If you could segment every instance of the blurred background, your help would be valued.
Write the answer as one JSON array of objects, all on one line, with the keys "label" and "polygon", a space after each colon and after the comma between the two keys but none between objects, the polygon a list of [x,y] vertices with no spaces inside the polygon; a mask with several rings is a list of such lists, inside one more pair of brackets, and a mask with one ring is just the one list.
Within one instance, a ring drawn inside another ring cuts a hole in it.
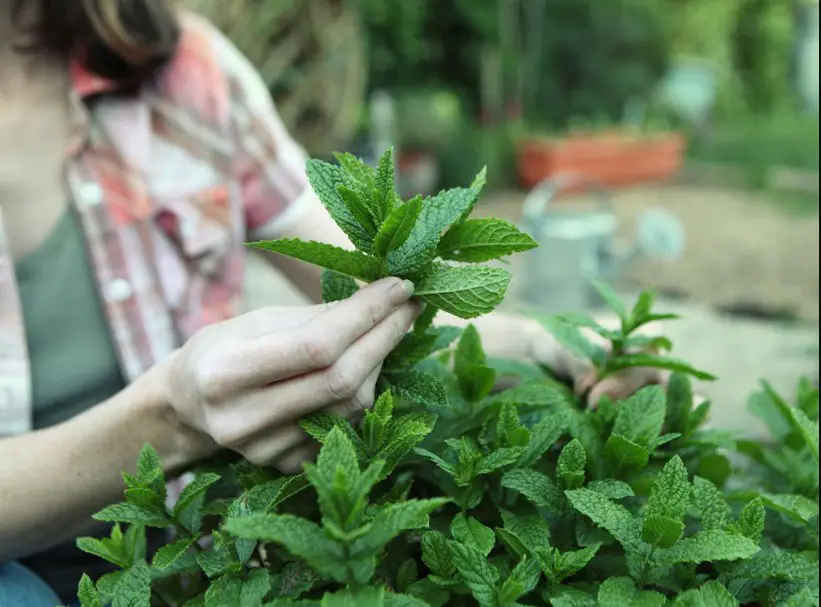
[{"label": "blurred background", "polygon": [[[676,355],[721,376],[717,382],[698,387],[714,400],[714,424],[756,432],[745,412],[746,398],[763,376],[790,396],[800,375],[817,377],[819,298],[819,5],[817,0],[236,0],[184,0],[223,30],[260,70],[289,129],[313,156],[330,158],[333,151],[350,150],[371,161],[392,145],[396,151],[399,187],[405,195],[467,184],[484,164],[488,166],[488,186],[476,213],[506,218],[531,232],[543,247],[512,261],[515,281],[505,305],[552,311],[598,307],[587,285],[590,278],[606,280],[628,296],[643,288],[656,288],[662,307],[685,316],[668,327]],[[248,291],[251,306],[296,299],[277,278],[254,264],[249,270]]]}]

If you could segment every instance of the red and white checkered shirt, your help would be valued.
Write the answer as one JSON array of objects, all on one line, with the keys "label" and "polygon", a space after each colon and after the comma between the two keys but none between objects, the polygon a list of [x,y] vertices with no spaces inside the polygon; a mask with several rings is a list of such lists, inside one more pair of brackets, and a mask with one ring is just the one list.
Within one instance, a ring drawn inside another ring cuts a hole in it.
[{"label": "red and white checkered shirt", "polygon": [[[293,205],[307,190],[304,151],[292,140],[278,117],[266,87],[248,61],[213,26],[194,15],[184,15],[182,40],[174,57],[160,75],[136,96],[112,95],[116,86],[72,65],[72,94],[77,133],[67,153],[67,185],[81,224],[101,298],[125,378],[132,382],[203,326],[235,316],[242,311],[244,240],[273,237],[300,205]],[[0,211],[0,435],[20,434],[32,429],[31,380],[22,312]]]}]

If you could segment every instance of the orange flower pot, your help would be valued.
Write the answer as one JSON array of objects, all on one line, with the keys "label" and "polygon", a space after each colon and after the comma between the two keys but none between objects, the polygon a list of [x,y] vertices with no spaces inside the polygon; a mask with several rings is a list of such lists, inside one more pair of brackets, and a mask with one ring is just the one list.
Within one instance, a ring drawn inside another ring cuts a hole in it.
[{"label": "orange flower pot", "polygon": [[609,187],[620,187],[667,180],[679,170],[682,164],[685,147],[685,138],[678,132],[661,133],[649,135],[635,134],[615,130],[592,134],[571,135],[561,139],[531,138],[520,140],[517,151],[519,177],[524,187],[533,188],[544,179],[555,176],[560,173],[577,173]]}]

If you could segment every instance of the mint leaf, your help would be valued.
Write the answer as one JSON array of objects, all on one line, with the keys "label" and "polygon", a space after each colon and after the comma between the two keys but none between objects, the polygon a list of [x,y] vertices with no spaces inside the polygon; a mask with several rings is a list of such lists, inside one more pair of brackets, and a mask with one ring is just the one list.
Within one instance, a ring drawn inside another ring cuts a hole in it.
[{"label": "mint leaf", "polygon": [[760,495],[763,503],[767,508],[778,512],[797,522],[807,524],[813,516],[818,516],[819,512],[818,503],[805,497],[800,495],[784,494],[773,494],[765,493]]},{"label": "mint leaf", "polygon": [[638,471],[644,468],[648,464],[649,458],[649,449],[632,441],[625,437],[614,433],[608,439],[604,447],[604,452],[608,466],[612,470],[617,473],[624,471]]},{"label": "mint leaf", "polygon": [[636,367],[662,369],[689,375],[704,381],[715,381],[717,377],[704,371],[699,370],[680,360],[673,358],[641,353],[634,354],[623,354],[618,357],[610,359],[607,364],[607,371],[610,373]]},{"label": "mint leaf", "polygon": [[455,540],[474,547],[485,556],[490,553],[495,543],[494,532],[489,528],[485,526],[476,519],[463,513],[459,513],[454,518],[450,527],[451,534]]},{"label": "mint leaf", "polygon": [[576,326],[566,321],[564,315],[552,316],[533,315],[547,331],[553,335],[561,345],[577,355],[590,360],[599,365],[603,364],[606,358],[606,352],[600,347],[594,344],[587,339]]},{"label": "mint leaf", "polygon": [[395,188],[396,182],[394,161],[393,156],[393,148],[389,148],[382,156],[379,161],[374,182],[375,194],[374,193],[375,209],[375,216],[377,220],[377,225],[381,225],[390,214],[397,196]]},{"label": "mint leaf", "polygon": [[350,297],[357,292],[359,288],[353,279],[340,273],[325,269],[322,273],[321,277],[322,299],[324,303],[329,303],[344,300]]},{"label": "mint leaf", "polygon": [[708,480],[696,476],[693,481],[694,485],[693,490],[693,500],[701,515],[701,527],[704,530],[715,529],[724,529],[727,525],[730,519],[730,508],[719,489],[712,483]]},{"label": "mint leaf", "polygon": [[625,401],[619,405],[618,412],[613,429],[613,434],[618,434],[634,442],[644,446],[648,445],[660,436],[664,422],[666,410],[666,401],[664,391],[661,386],[653,385],[642,388]]},{"label": "mint leaf", "polygon": [[[315,159],[309,159],[306,164],[306,173],[310,184],[316,195],[325,207],[332,218],[358,249],[369,251],[371,244],[371,236],[365,226],[361,225],[349,208],[337,189],[341,186],[353,186],[357,183],[344,171],[343,167],[337,166]],[[346,162],[346,166],[352,166],[353,162]],[[358,169],[360,175],[364,172]]]},{"label": "mint leaf", "polygon": [[430,273],[416,283],[415,295],[432,305],[455,316],[467,319],[476,317],[492,311],[503,299],[511,277],[509,272],[503,269],[483,266],[450,266],[442,264],[434,264]]},{"label": "mint leaf", "polygon": [[85,574],[83,574],[78,586],[78,599],[79,597],[81,607],[103,607],[101,599],[91,579]]},{"label": "mint leaf", "polygon": [[491,218],[469,219],[455,226],[448,231],[439,243],[438,250],[439,256],[445,259],[464,262],[485,262],[518,252],[526,251],[537,247],[538,243],[531,237],[504,220]]},{"label": "mint leaf", "polygon": [[434,259],[442,233],[452,225],[468,215],[477,201],[485,181],[478,177],[470,188],[456,188],[444,191],[424,201],[417,220],[407,240],[395,250],[388,254],[388,268],[390,274],[416,280],[426,273],[430,263]]},{"label": "mint leaf", "polygon": [[500,577],[498,570],[491,566],[483,554],[475,547],[450,541],[449,546],[454,564],[462,579],[469,589],[471,593],[481,607],[495,607],[496,585],[499,581]]},{"label": "mint leaf", "polygon": [[723,561],[732,561],[752,557],[760,548],[751,540],[743,536],[719,530],[706,530],[698,533],[692,537],[681,538],[673,547],[657,550],[654,557],[657,565],[666,566],[682,563],[695,563]]},{"label": "mint leaf", "polygon": [[680,373],[673,373],[668,382],[667,389],[665,426],[669,431],[683,434],[687,434],[690,430],[689,419],[693,404],[692,386],[687,375]]},{"label": "mint leaf", "polygon": [[622,321],[623,327],[627,328],[630,316],[627,311],[627,309],[621,299],[609,285],[598,281],[591,281],[592,285],[602,298],[605,304],[613,310],[619,317]]},{"label": "mint leaf", "polygon": [[546,416],[538,422],[532,427],[530,440],[526,447],[524,452],[517,463],[517,466],[522,468],[531,466],[542,457],[567,429],[567,416],[559,413],[555,413]]},{"label": "mint leaf", "polygon": [[620,505],[612,502],[599,493],[586,489],[579,489],[564,492],[574,508],[598,526],[606,530],[624,547],[627,552],[638,552],[642,544],[640,524],[627,509]]},{"label": "mint leaf", "polygon": [[173,517],[181,526],[191,533],[196,533],[200,530],[202,523],[202,515],[201,511],[208,488],[220,481],[220,476],[213,473],[202,473],[197,475],[193,481],[184,488],[173,509]]},{"label": "mint leaf", "polygon": [[242,518],[229,518],[224,525],[225,530],[236,537],[276,543],[286,548],[291,554],[302,558],[318,571],[335,579],[339,576],[338,563],[343,562],[345,558],[341,545],[328,537],[324,531],[314,523],[296,516],[285,514],[281,515],[269,514],[253,514]]},{"label": "mint leaf", "polygon": [[597,606],[602,607],[624,607],[628,605],[638,607],[661,607],[666,604],[666,597],[660,593],[653,591],[639,591],[631,578],[621,577],[607,579],[599,588]]},{"label": "mint leaf", "polygon": [[116,593],[113,598],[112,607],[151,607],[151,572],[148,566],[143,562],[139,562],[124,572],[117,585],[116,589]]},{"label": "mint leaf", "polygon": [[421,540],[422,556],[422,560],[431,572],[442,579],[450,579],[456,571],[446,537],[441,533],[437,531],[426,531],[423,535]]},{"label": "mint leaf", "polygon": [[648,502],[642,532],[643,539],[649,544],[663,548],[668,548],[678,541],[684,530],[684,515],[689,507],[691,490],[686,468],[679,456],[674,456],[659,473],[652,488]]},{"label": "mint leaf", "polygon": [[685,591],[676,597],[671,604],[671,607],[738,607],[739,603],[731,593],[720,583],[714,580],[705,583],[702,587]]},{"label": "mint leaf", "polygon": [[313,438],[319,442],[324,444],[331,432],[336,429],[342,432],[350,442],[360,459],[364,458],[365,450],[365,446],[362,440],[347,420],[342,416],[330,413],[323,413],[319,412],[311,415],[299,421],[300,427]]},{"label": "mint leaf", "polygon": [[[356,221],[368,235],[369,238],[373,238],[376,234],[377,228],[372,208],[371,192],[367,193],[360,189],[355,190],[344,185],[337,186],[337,191],[349,211]],[[367,250],[366,246],[361,247],[363,250]]]},{"label": "mint leaf", "polygon": [[428,526],[430,513],[450,502],[450,499],[440,498],[412,500],[389,505],[380,510],[371,523],[367,533],[352,543],[350,553],[353,557],[372,554],[379,550],[402,532],[407,530],[423,528]]},{"label": "mint leaf", "polygon": [[757,543],[759,542],[764,531],[765,519],[765,511],[762,499],[759,497],[752,500],[744,506],[740,514],[736,525],[740,533]]},{"label": "mint leaf", "polygon": [[164,501],[166,497],[166,486],[164,472],[162,463],[156,451],[149,445],[144,445],[138,457],[137,467],[138,475],[138,479],[142,486],[149,489],[160,496],[160,500]]},{"label": "mint leaf", "polygon": [[799,409],[791,408],[790,411],[793,422],[798,429],[801,436],[817,464],[819,460],[819,429],[818,424],[811,421],[804,412]]},{"label": "mint leaf", "polygon": [[183,539],[161,547],[154,555],[151,566],[154,571],[153,573],[155,578],[159,575],[165,577],[184,572],[191,572],[196,569],[197,564],[196,555],[190,550],[196,542],[196,538]]},{"label": "mint leaf", "polygon": [[92,516],[97,521],[143,525],[150,527],[164,528],[172,526],[172,522],[168,516],[158,513],[154,509],[150,509],[131,503],[121,503],[108,506]]},{"label": "mint leaf", "polygon": [[599,493],[608,498],[616,500],[634,496],[633,489],[625,482],[612,479],[605,480],[600,480],[592,481],[585,486],[585,488]]},{"label": "mint leaf", "polygon": [[505,473],[501,483],[503,487],[517,491],[537,507],[549,510],[561,510],[564,500],[560,490],[549,477],[535,470],[515,469]]},{"label": "mint leaf", "polygon": [[125,549],[123,536],[119,525],[113,525],[110,538],[105,538],[99,539],[91,537],[81,537],[77,538],[76,543],[77,548],[82,551],[95,556],[123,568],[128,567],[133,563]]},{"label": "mint leaf", "polygon": [[587,459],[585,450],[581,443],[576,439],[574,439],[564,447],[559,456],[556,470],[564,489],[575,489],[579,487],[583,484],[585,475],[585,468]]},{"label": "mint leaf", "polygon": [[374,190],[376,181],[376,174],[375,170],[360,158],[348,152],[342,153],[334,153],[334,157],[342,168],[348,173],[348,177],[356,184],[368,190]]},{"label": "mint leaf", "polygon": [[277,240],[250,242],[247,246],[292,257],[350,277],[357,278],[367,281],[374,281],[384,276],[382,264],[377,258],[369,256],[361,252],[349,250],[324,243],[312,241],[303,241],[296,239],[281,239]]},{"label": "mint leaf", "polygon": [[[421,196],[417,196],[393,209],[382,224],[374,240],[374,254],[383,258],[406,242],[420,214],[424,200]],[[389,265],[389,270],[394,271]]]},{"label": "mint leaf", "polygon": [[387,377],[391,387],[398,396],[434,412],[446,410],[448,405],[448,399],[444,386],[435,378],[428,374],[416,371],[407,371],[400,373],[391,373]]}]

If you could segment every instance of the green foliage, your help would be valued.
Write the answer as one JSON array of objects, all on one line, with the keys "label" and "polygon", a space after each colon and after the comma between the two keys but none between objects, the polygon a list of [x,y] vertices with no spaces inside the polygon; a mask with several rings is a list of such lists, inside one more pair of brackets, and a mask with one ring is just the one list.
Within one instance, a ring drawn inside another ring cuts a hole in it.
[{"label": "green foliage", "polygon": [[[315,186],[336,181],[359,195],[324,193],[333,215],[358,239],[359,255],[383,269],[403,266],[418,283],[428,307],[385,364],[375,405],[356,423],[324,412],[300,421],[307,433],[321,444],[318,458],[292,477],[242,461],[204,464],[173,508],[166,505],[166,484],[160,460],[149,446],[140,454],[137,476],[125,475],[125,501],[102,510],[95,518],[116,523],[108,539],[79,538],[77,546],[121,568],[94,583],[84,576],[78,589],[82,605],[219,607],[350,606],[400,607],[565,605],[642,606],[818,605],[818,391],[802,382],[794,406],[765,384],[750,404],[773,432],[774,444],[750,441],[703,427],[709,406],[694,408],[690,378],[711,376],[665,355],[634,353],[649,344],[635,331],[651,320],[670,317],[653,311],[653,295],[645,292],[631,308],[602,284],[598,290],[621,319],[621,328],[611,331],[576,313],[545,319],[547,326],[606,377],[635,365],[673,369],[669,390],[649,385],[621,403],[602,399],[594,408],[549,372],[488,358],[474,326],[463,330],[432,324],[440,303],[467,317],[493,307],[502,292],[490,297],[490,281],[470,287],[454,279],[430,288],[444,264],[434,259],[443,251],[471,250],[470,232],[485,249],[486,232],[466,227],[479,185],[427,198],[396,221],[389,220],[400,204],[390,185],[388,156],[374,172],[351,157],[342,157],[339,167],[313,169]],[[326,273],[322,287],[327,301],[347,298],[357,290],[349,274]],[[176,536],[154,555],[146,554],[146,525],[166,528]],[[609,341],[608,348],[592,347],[580,329],[591,329]],[[519,384],[497,391],[496,377],[521,372]],[[442,246],[452,229],[464,230],[459,248]],[[731,470],[730,452],[751,462],[746,470]],[[491,268],[466,264],[448,271],[469,270],[484,278]],[[305,253],[323,264],[343,255]],[[655,340],[656,349],[670,349],[668,340]],[[320,251],[289,245],[279,250]]]}]

